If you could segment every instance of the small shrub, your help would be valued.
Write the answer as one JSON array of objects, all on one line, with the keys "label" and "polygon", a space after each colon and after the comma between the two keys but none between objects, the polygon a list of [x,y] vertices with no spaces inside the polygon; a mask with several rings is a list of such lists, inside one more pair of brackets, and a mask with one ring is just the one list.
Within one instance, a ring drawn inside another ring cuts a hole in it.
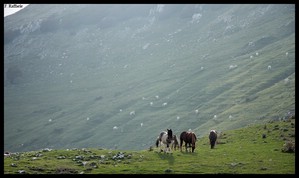
[{"label": "small shrub", "polygon": [[266,138],[266,134],[262,134],[262,138]]},{"label": "small shrub", "polygon": [[283,144],[282,152],[290,153],[294,153],[295,151],[295,143],[290,141],[286,141],[288,142],[285,142],[284,146]]}]

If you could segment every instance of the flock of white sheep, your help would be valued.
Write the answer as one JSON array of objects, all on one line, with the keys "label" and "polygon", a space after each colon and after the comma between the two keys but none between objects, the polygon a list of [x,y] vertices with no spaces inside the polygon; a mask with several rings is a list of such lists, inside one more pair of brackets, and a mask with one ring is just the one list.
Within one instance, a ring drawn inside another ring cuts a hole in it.
[{"label": "flock of white sheep", "polygon": [[[234,69],[238,67],[237,65],[231,65],[229,66],[229,70],[230,70]],[[135,116],[135,112],[134,110],[129,113],[130,116]],[[197,116],[199,114],[199,110],[197,109],[194,111]],[[162,102],[162,107],[168,106],[166,105],[169,103],[165,102],[163,104]],[[287,78],[283,81],[286,83],[290,82],[289,81],[289,78]],[[233,116],[231,115],[229,115],[228,119],[231,120],[233,119]],[[271,70],[272,66],[270,65],[268,65],[267,68],[269,70]],[[154,104],[154,103],[152,100],[149,104],[151,105],[149,106],[153,106]],[[118,128],[119,127],[115,126],[114,125],[113,130],[117,130]],[[289,54],[289,53],[287,51],[285,54],[287,58]],[[215,115],[214,114],[213,119],[217,119],[217,115]],[[256,51],[255,56],[259,56],[259,53],[257,52]],[[250,59],[252,59],[255,57],[252,55],[250,55]],[[156,95],[155,98],[158,99],[159,99],[159,95]],[[180,116],[177,116],[176,119],[179,120],[180,118]],[[145,124],[141,123],[140,124],[141,127]],[[146,100],[146,98],[144,97],[141,99]],[[203,67],[201,67],[200,70],[203,70]],[[120,112],[122,112],[122,109],[120,109]]]}]

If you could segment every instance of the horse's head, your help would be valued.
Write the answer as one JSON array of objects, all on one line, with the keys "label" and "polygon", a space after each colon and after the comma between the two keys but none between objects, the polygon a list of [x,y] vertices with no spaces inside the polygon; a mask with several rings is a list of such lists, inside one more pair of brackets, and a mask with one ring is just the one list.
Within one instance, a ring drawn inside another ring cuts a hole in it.
[{"label": "horse's head", "polygon": [[215,130],[210,130],[210,132],[213,132],[217,134],[217,131]]},{"label": "horse's head", "polygon": [[168,140],[169,139],[173,139],[172,129],[171,131],[171,129],[167,129]]}]

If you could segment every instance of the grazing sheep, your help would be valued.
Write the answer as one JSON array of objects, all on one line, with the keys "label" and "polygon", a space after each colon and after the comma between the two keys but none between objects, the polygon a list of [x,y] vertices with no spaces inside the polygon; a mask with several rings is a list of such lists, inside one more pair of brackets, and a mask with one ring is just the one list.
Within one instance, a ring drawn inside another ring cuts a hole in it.
[{"label": "grazing sheep", "polygon": [[268,65],[268,70],[271,70],[272,66],[271,68],[271,65]]},{"label": "grazing sheep", "polygon": [[135,115],[135,111],[131,111],[130,113],[131,117],[133,115]]},{"label": "grazing sheep", "polygon": [[229,70],[233,69],[237,67],[237,65],[230,65],[229,68]]},{"label": "grazing sheep", "polygon": [[166,102],[162,104],[162,106],[166,106],[167,104],[167,102]]}]

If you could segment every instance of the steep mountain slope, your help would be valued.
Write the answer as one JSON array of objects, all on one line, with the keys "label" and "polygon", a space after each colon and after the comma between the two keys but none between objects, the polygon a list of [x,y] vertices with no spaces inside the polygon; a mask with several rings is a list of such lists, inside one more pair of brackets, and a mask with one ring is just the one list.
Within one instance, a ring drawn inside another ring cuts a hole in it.
[{"label": "steep mountain slope", "polygon": [[[290,4],[240,5],[114,5],[44,5],[32,4],[19,12],[4,19],[4,69],[17,68],[22,72],[22,76],[15,76],[14,84],[5,79],[4,92],[4,150],[17,151],[35,150],[42,148],[98,147],[138,150],[150,147],[160,132],[171,127],[176,135],[185,130],[192,129],[199,137],[204,135],[211,129],[223,130],[239,128],[255,122],[264,122],[268,120],[276,120],[294,115],[295,109],[295,6]],[[4,73],[7,80],[9,73]]]}]

